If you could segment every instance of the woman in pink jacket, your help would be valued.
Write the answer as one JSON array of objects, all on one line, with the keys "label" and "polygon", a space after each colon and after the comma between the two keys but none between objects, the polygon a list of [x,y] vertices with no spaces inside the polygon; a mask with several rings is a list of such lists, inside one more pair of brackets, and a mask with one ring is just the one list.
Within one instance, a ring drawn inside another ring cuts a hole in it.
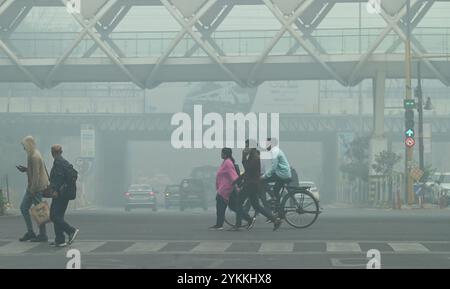
[{"label": "woman in pink jacket", "polygon": [[216,198],[216,211],[217,217],[216,224],[208,229],[212,230],[223,230],[223,226],[225,218],[225,213],[231,194],[233,190],[233,183],[238,177],[235,166],[235,162],[232,156],[232,150],[229,148],[223,148],[221,152],[221,156],[224,161],[222,163],[217,172],[216,177],[216,189],[217,193]]}]

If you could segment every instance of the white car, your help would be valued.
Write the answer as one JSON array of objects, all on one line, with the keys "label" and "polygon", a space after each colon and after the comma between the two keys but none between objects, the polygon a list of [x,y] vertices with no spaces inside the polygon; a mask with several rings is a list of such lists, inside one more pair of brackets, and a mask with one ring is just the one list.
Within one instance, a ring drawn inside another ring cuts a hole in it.
[{"label": "white car", "polygon": [[310,181],[300,181],[299,184],[300,187],[310,187],[309,191],[310,191],[316,200],[319,201],[320,199],[320,193],[317,187],[314,182]]}]

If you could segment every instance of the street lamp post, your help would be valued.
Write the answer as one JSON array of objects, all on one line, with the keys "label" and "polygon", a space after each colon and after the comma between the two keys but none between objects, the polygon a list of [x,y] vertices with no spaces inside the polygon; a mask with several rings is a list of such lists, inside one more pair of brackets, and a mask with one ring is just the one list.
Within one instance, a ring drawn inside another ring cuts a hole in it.
[{"label": "street lamp post", "polygon": [[[405,45],[405,77],[406,99],[409,100],[413,99],[412,94],[411,68],[412,57],[411,56],[411,31],[410,24],[411,20],[410,11],[411,9],[410,0],[407,0],[406,4],[407,12],[407,39]],[[413,146],[407,146],[405,150],[405,180],[408,204],[411,205],[414,203],[415,198],[413,188],[413,180],[410,175],[410,168],[412,164],[413,158]]]}]

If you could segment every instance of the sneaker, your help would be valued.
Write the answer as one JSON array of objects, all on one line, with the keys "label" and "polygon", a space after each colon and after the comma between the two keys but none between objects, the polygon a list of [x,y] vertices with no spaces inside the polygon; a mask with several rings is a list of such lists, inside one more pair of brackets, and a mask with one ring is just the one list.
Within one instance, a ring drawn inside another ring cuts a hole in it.
[{"label": "sneaker", "polygon": [[222,230],[224,229],[223,226],[218,226],[216,225],[209,228],[209,230],[223,231]]},{"label": "sneaker", "polygon": [[36,236],[34,232],[28,232],[24,234],[24,236],[19,239],[20,242],[24,242],[29,241],[36,238]]},{"label": "sneaker", "polygon": [[44,243],[48,242],[48,237],[44,235],[39,235],[37,236],[29,241],[32,241],[30,242],[40,243]]},{"label": "sneaker", "polygon": [[280,228],[282,222],[283,221],[279,218],[278,217],[274,223],[274,226],[273,231],[275,231]]},{"label": "sneaker", "polygon": [[247,230],[251,230],[254,226],[256,221],[256,219],[254,216],[251,221],[247,226]]},{"label": "sneaker", "polygon": [[79,232],[79,229],[75,229],[75,231],[70,234],[69,233],[69,238],[68,243],[69,245],[73,243],[77,236]]},{"label": "sneaker", "polygon": [[67,243],[65,242],[60,243],[56,242],[52,242],[48,245],[51,247],[66,247],[67,245]]},{"label": "sneaker", "polygon": [[273,222],[269,219],[265,219],[267,220],[265,222],[268,224]]}]

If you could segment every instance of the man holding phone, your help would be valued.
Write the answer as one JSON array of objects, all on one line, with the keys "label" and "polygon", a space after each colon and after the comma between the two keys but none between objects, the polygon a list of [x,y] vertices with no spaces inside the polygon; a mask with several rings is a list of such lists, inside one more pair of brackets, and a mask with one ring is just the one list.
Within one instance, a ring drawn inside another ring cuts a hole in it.
[{"label": "man holding phone", "polygon": [[29,211],[32,205],[35,205],[41,202],[43,193],[49,186],[49,179],[41,153],[37,150],[35,141],[32,136],[27,136],[21,142],[27,154],[27,167],[20,165],[15,167],[21,172],[27,174],[27,188],[21,203],[20,208],[22,214],[24,218],[27,229],[27,231],[19,241],[23,242],[27,241],[36,242],[47,242],[48,238],[46,232],[46,228],[45,224],[39,225],[39,236],[34,233],[31,217]]}]

